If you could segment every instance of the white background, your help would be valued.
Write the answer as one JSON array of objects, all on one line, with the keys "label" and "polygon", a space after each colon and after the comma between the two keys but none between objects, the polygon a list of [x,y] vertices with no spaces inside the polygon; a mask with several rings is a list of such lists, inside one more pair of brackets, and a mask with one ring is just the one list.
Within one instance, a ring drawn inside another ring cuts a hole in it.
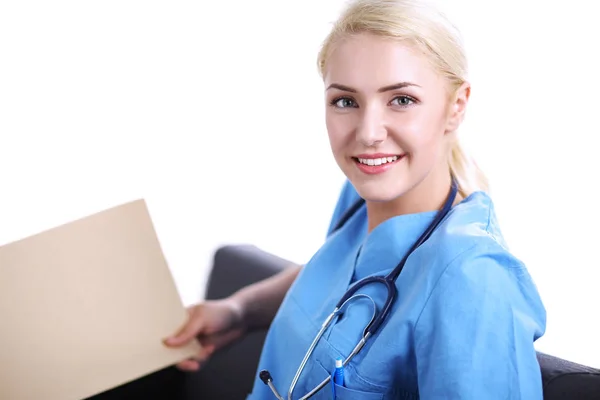
[{"label": "white background", "polygon": [[[340,0],[285,1],[271,0],[208,2],[161,2],[144,0],[31,2],[21,0],[0,2],[0,245],[131,200],[145,197],[184,304],[201,300],[213,249],[223,243],[251,243],[300,263],[307,260],[322,242],[343,179],[330,154],[323,119],[322,85],[316,70],[316,52],[341,4]],[[598,234],[597,187],[600,162],[593,157],[597,153],[600,80],[597,51],[600,32],[588,2],[507,1],[495,2],[445,0],[443,4],[463,32],[471,62],[472,100],[462,135],[468,147],[489,175],[500,221],[512,250],[527,263],[548,307],[548,334],[538,342],[538,349],[579,362],[600,367],[598,312]]]}]

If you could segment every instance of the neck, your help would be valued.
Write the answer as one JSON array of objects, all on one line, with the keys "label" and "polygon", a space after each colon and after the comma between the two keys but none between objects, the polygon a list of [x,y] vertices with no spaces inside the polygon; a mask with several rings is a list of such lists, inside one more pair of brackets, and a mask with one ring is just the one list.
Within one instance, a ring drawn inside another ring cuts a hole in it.
[{"label": "neck", "polygon": [[[386,202],[380,202],[366,201],[368,220],[368,231],[370,232],[377,226],[388,219],[396,216],[440,210],[449,196],[452,182],[450,172],[437,177],[430,175],[422,181],[397,198]],[[458,193],[454,205],[463,199]]]}]

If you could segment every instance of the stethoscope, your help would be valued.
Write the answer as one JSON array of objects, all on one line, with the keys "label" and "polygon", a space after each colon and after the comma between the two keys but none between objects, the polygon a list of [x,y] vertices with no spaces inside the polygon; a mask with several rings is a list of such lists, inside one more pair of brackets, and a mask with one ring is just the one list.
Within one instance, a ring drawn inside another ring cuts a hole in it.
[{"label": "stethoscope", "polygon": [[[449,212],[456,198],[458,187],[456,180],[452,179],[451,191],[442,208],[437,214],[434,220],[413,245],[397,266],[387,276],[371,276],[354,283],[336,305],[332,313],[327,317],[306,353],[296,373],[288,391],[287,399],[292,400],[293,391],[308,360],[320,339],[336,317],[341,316],[350,300],[360,297],[365,297],[373,303],[373,315],[369,323],[363,331],[363,335],[348,357],[343,362],[344,368],[350,361],[364,346],[369,338],[374,335],[389,314],[397,293],[395,282],[402,270],[409,256],[428,239]],[[387,298],[382,309],[378,312],[376,304],[370,297],[363,294],[355,294],[360,289],[375,283],[383,284],[387,291]],[[364,199],[360,199],[345,213],[335,227],[334,231],[339,230],[364,204]],[[274,386],[270,373],[266,370],[262,370],[259,375],[260,379],[269,386],[277,399],[284,400]],[[329,383],[331,379],[331,374],[308,393],[299,399],[302,400],[310,398]]]}]

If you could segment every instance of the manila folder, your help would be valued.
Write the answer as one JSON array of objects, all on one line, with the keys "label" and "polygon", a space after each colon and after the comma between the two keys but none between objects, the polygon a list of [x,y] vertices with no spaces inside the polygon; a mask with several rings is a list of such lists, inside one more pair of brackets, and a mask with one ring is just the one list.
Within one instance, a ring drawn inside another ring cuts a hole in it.
[{"label": "manila folder", "polygon": [[137,200],[0,247],[0,400],[78,400],[103,392],[174,364],[195,354],[200,347],[196,341],[182,348],[167,348],[161,340],[180,329],[187,316],[161,249],[145,201]]}]

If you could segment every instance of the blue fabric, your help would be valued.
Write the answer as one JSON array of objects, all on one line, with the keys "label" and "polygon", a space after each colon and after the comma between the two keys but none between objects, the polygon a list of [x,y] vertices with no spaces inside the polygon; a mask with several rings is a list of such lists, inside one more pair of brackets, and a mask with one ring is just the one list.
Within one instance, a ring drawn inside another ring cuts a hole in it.
[{"label": "blue fabric", "polygon": [[[378,332],[344,370],[345,385],[335,388],[337,399],[487,399],[543,399],[541,375],[533,344],[545,331],[546,313],[534,283],[523,264],[508,251],[499,230],[490,197],[478,191],[456,205],[428,241],[412,254],[397,281],[398,297],[387,320]],[[353,281],[376,274],[385,274],[394,268],[415,240],[435,217],[436,211],[400,216],[385,221],[367,235],[366,212],[363,207],[342,229],[330,235],[323,246],[305,266],[287,294],[269,330],[258,368],[268,369],[280,394],[285,397],[296,370],[323,322]],[[344,315],[321,339],[305,368],[294,391],[294,399],[301,397],[331,373],[336,358],[348,356],[357,343],[372,314],[372,306],[368,300],[356,299]],[[335,214],[338,218],[357,195],[348,184],[344,188]],[[274,399],[269,388],[257,378],[250,399]],[[363,289],[381,308],[386,292],[378,285]],[[325,387],[313,399],[331,399],[331,387]]]},{"label": "blue fabric", "polygon": [[346,211],[357,201],[361,198],[360,197],[350,182],[351,181],[346,180],[342,187],[341,192],[336,205],[334,209],[327,233],[327,236],[329,236]]}]

